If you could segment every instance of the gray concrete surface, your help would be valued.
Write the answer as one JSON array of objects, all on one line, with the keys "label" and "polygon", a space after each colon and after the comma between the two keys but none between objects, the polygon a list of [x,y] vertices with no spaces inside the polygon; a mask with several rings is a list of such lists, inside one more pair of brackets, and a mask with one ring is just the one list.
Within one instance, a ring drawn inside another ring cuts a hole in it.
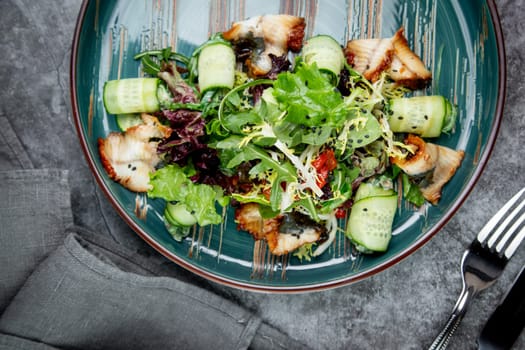
[{"label": "gray concrete surface", "polygon": [[[188,280],[234,300],[255,312],[275,326],[318,349],[421,349],[427,347],[445,321],[460,291],[459,259],[464,249],[493,212],[508,198],[525,184],[524,159],[525,120],[523,113],[525,102],[525,87],[522,68],[525,51],[524,3],[520,0],[497,0],[506,41],[508,72],[507,100],[499,138],[488,166],[465,204],[437,236],[414,254],[386,271],[359,283],[329,291],[297,295],[267,295],[235,290],[205,281],[179,268],[159,255],[140,240],[116,214],[98,188],[87,166],[75,133],[69,101],[69,61],[72,35],[81,0],[0,0],[0,80],[0,116],[8,118],[31,158],[32,166],[39,168],[61,168],[70,170],[76,222],[111,236],[116,240],[163,265],[167,274]],[[498,283],[480,295],[472,306],[452,341],[451,349],[473,349],[479,331],[509,284],[525,261],[525,250],[522,246]],[[523,332],[514,349],[525,349],[525,334]]]}]

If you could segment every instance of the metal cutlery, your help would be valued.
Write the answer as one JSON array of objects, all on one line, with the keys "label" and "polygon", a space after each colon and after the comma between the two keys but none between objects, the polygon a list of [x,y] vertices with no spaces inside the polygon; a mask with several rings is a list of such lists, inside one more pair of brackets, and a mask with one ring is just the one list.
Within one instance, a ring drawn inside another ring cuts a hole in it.
[{"label": "metal cutlery", "polygon": [[510,349],[525,327],[525,265],[524,265],[500,304],[496,308],[486,323],[478,338],[478,350],[497,350]]},{"label": "metal cutlery", "polygon": [[466,312],[469,305],[473,298],[481,291],[492,285],[501,274],[508,261],[513,255],[525,236],[525,187],[506,203],[487,223],[464,253],[461,262],[462,280],[463,286],[462,291],[445,326],[432,343],[429,350],[445,349]]}]

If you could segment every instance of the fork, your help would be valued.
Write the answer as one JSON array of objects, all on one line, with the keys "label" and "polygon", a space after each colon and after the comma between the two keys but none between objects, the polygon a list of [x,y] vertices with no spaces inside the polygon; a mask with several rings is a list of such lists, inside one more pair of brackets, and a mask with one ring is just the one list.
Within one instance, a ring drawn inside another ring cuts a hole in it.
[{"label": "fork", "polygon": [[509,260],[515,252],[525,236],[525,188],[523,188],[506,203],[487,223],[464,253],[461,260],[462,280],[463,286],[462,291],[445,326],[432,343],[429,350],[440,350],[446,348],[450,339],[464,316],[471,301],[478,293],[495,283]]}]

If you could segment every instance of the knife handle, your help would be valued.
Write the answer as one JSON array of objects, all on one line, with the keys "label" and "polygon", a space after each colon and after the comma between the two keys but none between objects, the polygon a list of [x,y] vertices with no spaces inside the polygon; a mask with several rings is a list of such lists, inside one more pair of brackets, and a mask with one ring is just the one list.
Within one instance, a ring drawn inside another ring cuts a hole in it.
[{"label": "knife handle", "polygon": [[497,307],[485,325],[479,337],[478,342],[479,349],[510,349],[518,337],[525,326],[525,266],[524,266],[508,292],[501,303]]}]

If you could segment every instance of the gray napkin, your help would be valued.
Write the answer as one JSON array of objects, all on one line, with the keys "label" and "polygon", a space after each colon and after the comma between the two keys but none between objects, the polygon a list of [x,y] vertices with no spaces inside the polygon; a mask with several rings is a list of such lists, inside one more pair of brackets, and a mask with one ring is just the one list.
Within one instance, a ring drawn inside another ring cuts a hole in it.
[{"label": "gray napkin", "polygon": [[[209,292],[171,278],[161,277],[151,277],[152,272],[148,267],[129,259],[128,254],[113,243],[79,228],[71,230],[64,243],[45,260],[32,274],[0,319],[0,331],[9,334],[21,334],[24,338],[36,340],[59,347],[89,349],[106,349],[110,344],[112,349],[162,349],[166,348],[201,349],[213,346],[219,349],[247,349],[261,324],[261,320],[243,309]],[[278,344],[282,335],[275,338],[261,338],[274,341],[272,348],[288,348],[288,340],[284,339],[285,343]]]},{"label": "gray napkin", "polygon": [[260,318],[237,305],[208,291],[173,278],[159,276],[163,273],[158,267],[110,239],[86,229],[72,226],[72,218],[67,170],[34,170],[16,137],[5,137],[10,132],[5,130],[0,137],[0,349],[210,349],[305,349],[304,345],[263,322]]}]

